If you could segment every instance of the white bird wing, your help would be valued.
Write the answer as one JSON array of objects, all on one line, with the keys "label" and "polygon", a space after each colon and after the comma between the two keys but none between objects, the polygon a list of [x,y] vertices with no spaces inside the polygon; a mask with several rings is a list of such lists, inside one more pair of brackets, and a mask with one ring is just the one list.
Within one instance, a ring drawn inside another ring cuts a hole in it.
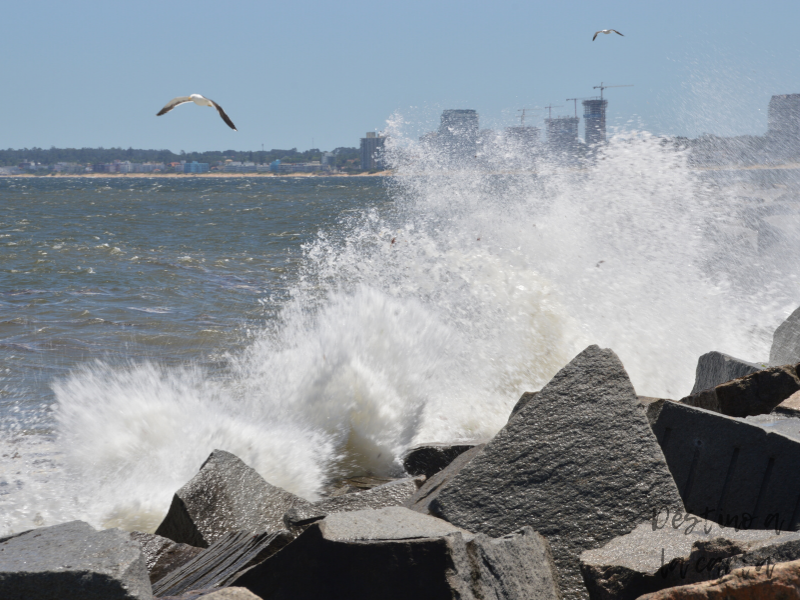
[{"label": "white bird wing", "polygon": [[235,131],[238,131],[234,124],[224,111],[221,106],[212,100],[208,99],[212,104],[214,108],[216,108],[221,117],[226,124]]},{"label": "white bird wing", "polygon": [[177,97],[168,102],[156,115],[159,116],[165,114],[177,106],[184,103],[192,101],[189,96],[183,96],[181,97]]}]

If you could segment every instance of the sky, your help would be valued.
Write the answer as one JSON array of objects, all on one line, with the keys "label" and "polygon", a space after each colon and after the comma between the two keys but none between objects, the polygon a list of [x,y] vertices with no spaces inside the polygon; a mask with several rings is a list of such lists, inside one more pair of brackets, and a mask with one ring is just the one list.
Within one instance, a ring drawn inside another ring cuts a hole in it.
[{"label": "sky", "polygon": [[[496,129],[519,124],[520,108],[526,108],[526,124],[540,125],[548,110],[533,110],[553,104],[552,115],[574,115],[574,99],[596,95],[598,84],[634,86],[607,89],[609,128],[642,129],[661,135],[761,135],[767,129],[767,106],[772,94],[800,93],[800,1],[611,0],[539,1],[524,0],[460,1],[419,0],[263,1],[119,2],[78,0],[4,3],[0,22],[1,148],[112,147],[197,151],[356,147],[366,132],[386,129],[388,119],[402,123],[403,134],[412,138],[437,128],[442,109],[477,109],[482,127]],[[239,130],[229,130],[213,109],[186,104],[159,118],[156,114],[172,97],[199,93],[221,104]],[[614,27],[625,36],[601,35],[593,42],[595,30]]]}]

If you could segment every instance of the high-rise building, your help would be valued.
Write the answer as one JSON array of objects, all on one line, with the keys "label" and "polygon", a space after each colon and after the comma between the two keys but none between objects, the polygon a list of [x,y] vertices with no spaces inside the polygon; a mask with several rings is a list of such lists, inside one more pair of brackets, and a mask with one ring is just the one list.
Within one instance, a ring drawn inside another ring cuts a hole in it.
[{"label": "high-rise building", "polygon": [[577,150],[578,144],[578,133],[579,119],[576,117],[557,117],[553,118],[546,118],[545,123],[547,134],[547,141],[548,145],[553,152],[565,154],[572,154]]},{"label": "high-rise building", "polygon": [[772,136],[789,137],[800,138],[800,94],[787,94],[785,95],[773,95],[769,103],[768,110],[768,134]]},{"label": "high-rise building", "polygon": [[582,101],[584,112],[585,134],[585,141],[588,146],[606,142],[606,108],[609,102],[604,99],[589,99]]},{"label": "high-rise building", "polygon": [[364,170],[378,169],[383,168],[383,161],[380,155],[385,143],[386,138],[373,132],[367,132],[365,138],[361,138],[361,143],[360,147],[361,155],[361,168]]},{"label": "high-rise building", "polygon": [[437,145],[452,156],[471,156],[475,154],[480,134],[478,113],[471,109],[451,109],[443,111],[436,141]]}]

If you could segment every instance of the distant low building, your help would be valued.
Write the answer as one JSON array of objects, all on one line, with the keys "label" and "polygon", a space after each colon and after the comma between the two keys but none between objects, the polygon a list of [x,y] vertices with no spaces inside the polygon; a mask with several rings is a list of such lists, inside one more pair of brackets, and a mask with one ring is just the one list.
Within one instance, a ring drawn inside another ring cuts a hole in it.
[{"label": "distant low building", "polygon": [[318,161],[314,161],[303,163],[283,163],[279,160],[274,160],[269,166],[270,171],[274,173],[283,173],[281,174],[304,172],[330,172],[331,168],[330,165],[325,165]]},{"label": "distant low building", "polygon": [[196,161],[188,162],[183,164],[183,173],[205,173],[209,171],[209,163],[200,163]]}]

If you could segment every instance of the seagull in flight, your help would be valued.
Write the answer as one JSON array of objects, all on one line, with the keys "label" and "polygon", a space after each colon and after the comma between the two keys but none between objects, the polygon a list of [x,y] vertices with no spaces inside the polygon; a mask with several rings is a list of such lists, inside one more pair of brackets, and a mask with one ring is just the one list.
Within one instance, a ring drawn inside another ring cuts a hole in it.
[{"label": "seagull in flight", "polygon": [[199,106],[213,107],[217,110],[223,120],[229,127],[235,131],[238,131],[234,124],[224,111],[221,106],[211,100],[206,98],[199,94],[194,94],[187,96],[177,97],[168,102],[157,114],[157,117],[167,113],[177,106],[189,102],[193,102]]},{"label": "seagull in flight", "polygon": [[601,33],[605,34],[616,33],[619,35],[625,37],[621,33],[613,29],[606,29],[604,30],[596,31],[592,39],[593,42],[599,34]]}]

